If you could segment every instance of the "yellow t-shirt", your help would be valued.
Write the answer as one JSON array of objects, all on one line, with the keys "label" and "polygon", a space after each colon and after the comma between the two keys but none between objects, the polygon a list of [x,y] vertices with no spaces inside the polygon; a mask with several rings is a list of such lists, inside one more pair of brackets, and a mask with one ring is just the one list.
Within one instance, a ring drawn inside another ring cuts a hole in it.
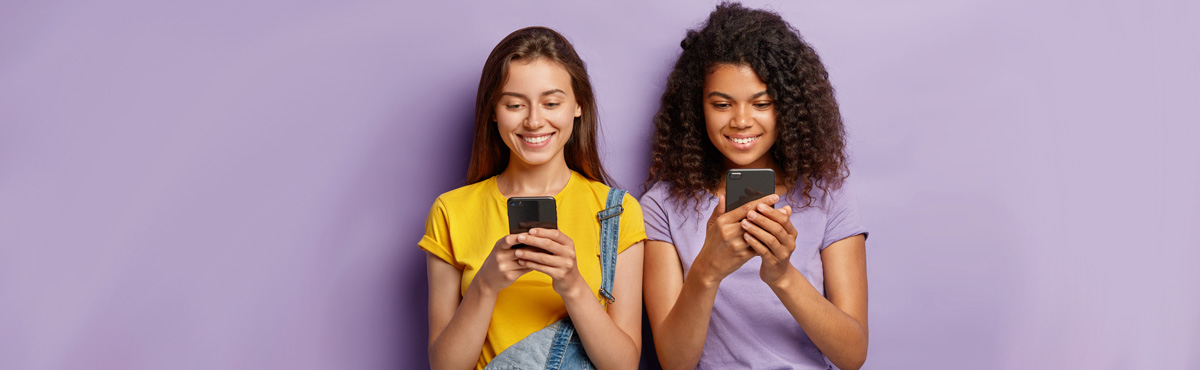
[{"label": "yellow t-shirt", "polygon": [[[444,193],[436,199],[427,219],[425,234],[419,244],[422,249],[462,270],[461,293],[465,293],[476,273],[499,239],[508,235],[507,198],[500,193],[494,176],[486,180]],[[510,286],[499,293],[477,368],[481,369],[500,352],[534,332],[566,316],[565,305],[552,287],[552,279],[544,273],[533,271],[522,276]],[[605,208],[609,187],[572,171],[571,176],[563,190],[555,195],[559,229],[574,241],[579,271],[598,299],[601,282],[600,245],[600,224],[596,215]],[[627,194],[623,200],[618,245],[618,253],[646,238],[642,211],[637,201]]]}]

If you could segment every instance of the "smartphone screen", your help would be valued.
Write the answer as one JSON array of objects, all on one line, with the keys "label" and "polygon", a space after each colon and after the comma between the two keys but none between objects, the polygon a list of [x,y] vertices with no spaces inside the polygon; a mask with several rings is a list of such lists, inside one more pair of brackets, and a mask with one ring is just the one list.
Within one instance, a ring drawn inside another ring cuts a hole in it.
[{"label": "smartphone screen", "polygon": [[731,169],[726,172],[726,213],[750,202],[774,193],[775,189],[775,172],[770,169]]},{"label": "smartphone screen", "polygon": [[[531,228],[557,229],[556,203],[553,197],[514,197],[508,199],[507,206],[510,230],[510,234],[527,233]],[[523,244],[513,246],[515,248],[532,247]]]}]

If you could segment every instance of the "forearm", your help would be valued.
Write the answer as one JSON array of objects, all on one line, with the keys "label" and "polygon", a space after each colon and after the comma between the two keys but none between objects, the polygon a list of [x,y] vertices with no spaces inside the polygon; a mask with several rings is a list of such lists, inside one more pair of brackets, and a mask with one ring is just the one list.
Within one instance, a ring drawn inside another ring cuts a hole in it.
[{"label": "forearm", "polygon": [[636,341],[616,324],[592,292],[587,284],[581,280],[575,287],[563,295],[563,300],[570,318],[580,338],[589,359],[595,364],[598,369],[630,369],[637,368],[640,357],[640,352]]},{"label": "forearm", "polygon": [[483,286],[477,286],[474,282],[469,287],[453,317],[430,347],[430,364],[432,369],[467,369],[474,368],[479,359],[496,302],[496,293],[487,291]]},{"label": "forearm", "polygon": [[836,366],[841,369],[859,369],[865,361],[868,344],[868,333],[865,327],[853,317],[840,309],[823,296],[796,269],[790,269],[779,282],[769,285],[796,321],[821,352]]},{"label": "forearm", "polygon": [[691,369],[697,366],[703,349],[719,282],[719,280],[704,277],[697,270],[686,276],[678,298],[668,314],[653,332],[654,340],[659,360],[664,369]]}]

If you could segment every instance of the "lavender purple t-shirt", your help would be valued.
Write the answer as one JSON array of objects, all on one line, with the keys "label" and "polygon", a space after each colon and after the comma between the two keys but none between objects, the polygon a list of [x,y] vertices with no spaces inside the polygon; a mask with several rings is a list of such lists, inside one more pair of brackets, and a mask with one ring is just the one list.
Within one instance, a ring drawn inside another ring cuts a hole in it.
[{"label": "lavender purple t-shirt", "polygon": [[[751,368],[758,369],[828,369],[833,367],[803,331],[774,293],[759,277],[761,259],[755,257],[722,281],[716,295],[706,340],[697,369]],[[788,197],[783,197],[776,208],[791,204],[794,212],[790,219],[798,233],[791,262],[820,293],[824,294],[824,276],[820,252],[832,243],[848,237],[867,233],[854,200],[843,188],[826,193],[816,188],[810,190],[814,200],[810,207],[789,203]],[[693,202],[685,205],[669,197],[667,183],[659,182],[641,197],[648,239],[672,243],[677,250],[686,276],[703,245],[707,220],[719,200],[706,192],[700,200],[698,213]]]}]

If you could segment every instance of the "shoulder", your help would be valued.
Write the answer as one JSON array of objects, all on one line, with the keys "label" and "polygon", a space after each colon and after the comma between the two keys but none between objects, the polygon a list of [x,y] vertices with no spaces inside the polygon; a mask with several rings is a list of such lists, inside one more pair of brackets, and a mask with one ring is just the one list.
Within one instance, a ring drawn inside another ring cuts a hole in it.
[{"label": "shoulder", "polygon": [[434,202],[434,208],[440,207],[455,208],[468,205],[478,204],[480,199],[484,198],[489,196],[491,189],[488,184],[493,184],[494,180],[492,178],[457,188],[443,193],[436,198]]},{"label": "shoulder", "polygon": [[667,208],[667,205],[675,203],[670,194],[670,184],[664,181],[660,181],[651,185],[649,189],[639,198],[643,204],[652,204],[656,207],[663,208]]},{"label": "shoulder", "polygon": [[[610,192],[613,188],[599,181],[588,179],[577,173],[575,175],[580,182],[582,187],[586,188],[589,193],[592,194],[601,205],[607,204],[607,200]],[[627,190],[622,200],[622,206],[626,208],[633,207],[639,207],[638,201]]]},{"label": "shoulder", "polygon": [[826,207],[834,207],[847,202],[853,201],[852,190],[848,180],[844,179],[837,183],[829,184],[822,182],[816,183],[819,185],[829,185],[824,189],[817,188],[821,197],[819,198]]},{"label": "shoulder", "polygon": [[[836,208],[838,204],[846,201],[850,191],[845,180],[838,182],[831,182],[823,180],[815,179],[812,182],[812,186],[809,190],[808,199],[812,199],[810,204],[806,199],[802,198],[800,189],[797,187],[790,195],[793,205],[798,204],[803,205],[807,202],[809,207],[819,209],[828,213],[831,208]],[[803,184],[801,180],[797,180],[797,184]]]}]

